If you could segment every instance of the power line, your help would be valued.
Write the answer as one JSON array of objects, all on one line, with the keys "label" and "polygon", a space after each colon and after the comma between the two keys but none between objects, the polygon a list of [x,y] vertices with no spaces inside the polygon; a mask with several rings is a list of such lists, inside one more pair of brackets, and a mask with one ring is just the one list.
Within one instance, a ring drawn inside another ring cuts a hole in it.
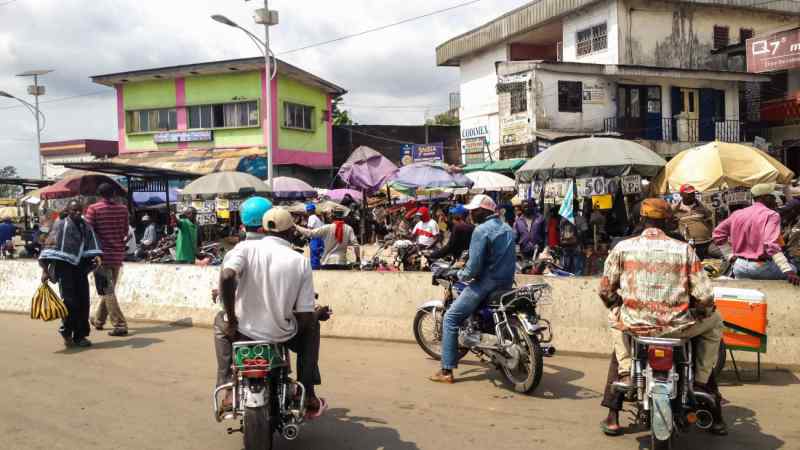
[{"label": "power line", "polygon": [[[98,91],[90,93],[80,94],[65,97],[57,98],[49,100],[41,101],[40,104],[46,104],[57,103],[70,100],[97,95],[114,93],[114,90],[105,90],[103,91]],[[16,105],[14,106],[0,107],[0,110],[7,110],[19,108],[24,107],[23,105]]]},{"label": "power line", "polygon": [[15,2],[19,0],[10,0],[0,3],[0,6],[4,6]]},{"label": "power line", "polygon": [[340,105],[344,108],[365,109],[374,109],[397,110],[419,111],[423,111],[431,109],[440,108],[447,108],[449,105],[378,105],[364,105],[348,104],[344,103]]},{"label": "power line", "polygon": [[341,41],[352,38],[357,37],[370,33],[383,30],[407,23],[436,15],[453,10],[471,5],[479,2],[483,0],[472,0],[462,3],[421,15],[405,19],[389,24],[369,29],[363,31],[308,45],[290,50],[277,53],[277,55],[284,55],[332,43]]}]

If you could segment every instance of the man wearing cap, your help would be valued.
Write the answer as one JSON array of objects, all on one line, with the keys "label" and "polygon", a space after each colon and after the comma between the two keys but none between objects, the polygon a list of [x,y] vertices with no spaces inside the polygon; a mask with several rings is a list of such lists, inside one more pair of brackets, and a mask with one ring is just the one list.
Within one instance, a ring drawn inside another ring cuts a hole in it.
[{"label": "man wearing cap", "polygon": [[796,286],[800,284],[796,269],[787,259],[781,248],[781,219],[776,211],[777,203],[773,193],[775,186],[774,182],[755,185],[751,190],[754,205],[734,212],[713,231],[713,239],[725,258],[732,263],[734,276],[741,279],[775,280],[784,279]]},{"label": "man wearing cap", "polygon": [[531,259],[537,251],[544,249],[545,231],[545,223],[543,215],[539,214],[536,208],[536,204],[534,200],[529,200],[524,206],[522,215],[518,217],[514,223],[514,229],[521,254],[526,258]]},{"label": "man wearing cap", "polygon": [[412,235],[415,237],[417,244],[426,249],[433,247],[440,237],[440,232],[438,224],[431,216],[428,207],[420,207],[415,214],[415,216],[419,216],[420,221],[416,223],[412,231]]},{"label": "man wearing cap", "polygon": [[[311,266],[313,270],[318,270],[321,266],[321,259],[324,249],[324,241],[320,238],[316,237],[311,239],[309,245]],[[308,216],[307,223],[307,229],[314,230],[325,225],[323,222],[316,214],[316,206],[312,203],[308,203],[305,208]]]},{"label": "man wearing cap", "polygon": [[451,232],[447,244],[438,250],[433,252],[430,257],[432,259],[438,259],[447,257],[451,257],[455,260],[461,259],[462,254],[469,249],[471,238],[474,230],[474,226],[466,222],[466,217],[468,212],[463,204],[457,204],[449,210],[452,222]]},{"label": "man wearing cap", "polygon": [[472,235],[469,250],[469,260],[463,269],[458,272],[458,279],[471,282],[453,303],[444,316],[441,363],[441,370],[428,379],[435,382],[452,384],[454,380],[453,369],[457,367],[458,359],[458,334],[461,323],[474,312],[493,291],[512,288],[516,266],[516,247],[511,228],[500,220],[496,212],[496,203],[489,197],[482,194],[475,196],[465,208],[470,211],[472,222],[478,224]]},{"label": "man wearing cap", "polygon": [[678,227],[679,231],[686,241],[693,245],[700,260],[706,259],[708,248],[711,242],[713,226],[712,223],[712,212],[697,200],[697,193],[695,188],[689,184],[685,184],[680,187],[681,202],[674,207],[674,214],[678,222]]},{"label": "man wearing cap", "polygon": [[360,263],[360,247],[355,232],[351,226],[344,222],[345,213],[341,210],[334,210],[334,223],[322,226],[313,230],[300,226],[296,226],[297,231],[306,237],[322,239],[324,244],[324,251],[321,262],[322,264],[321,269],[328,270],[346,270],[350,268],[348,264],[347,255],[347,251],[350,246],[355,248],[356,263]]},{"label": "man wearing cap", "polygon": [[[713,368],[716,364],[722,333],[722,319],[715,307],[712,285],[693,249],[686,243],[668,237],[664,231],[672,209],[664,199],[648,198],[642,202],[641,213],[644,229],[640,236],[624,240],[617,244],[607,258],[598,296],[610,310],[609,317],[612,332],[614,355],[607,388],[602,404],[610,410],[601,427],[607,435],[620,435],[619,412],[622,408],[622,396],[614,393],[609,384],[617,377],[622,385],[630,385],[631,361],[630,344],[623,334],[623,330],[638,335],[672,338],[696,338],[695,361],[695,388],[717,395],[715,383],[709,383]],[[726,434],[720,410],[712,411],[715,416],[715,424],[711,431],[716,434]]]},{"label": "man wearing cap", "polygon": [[142,222],[145,228],[140,244],[138,252],[139,256],[143,257],[146,252],[155,248],[158,243],[158,236],[157,227],[148,213],[142,217]]},{"label": "man wearing cap", "polygon": [[[316,396],[315,387],[322,383],[318,364],[320,343],[319,320],[327,320],[330,313],[328,308],[316,308],[311,266],[309,261],[293,250],[290,241],[294,234],[294,222],[290,213],[282,208],[270,208],[263,217],[263,227],[266,235],[263,239],[242,241],[228,253],[223,263],[220,279],[219,290],[227,318],[224,335],[215,337],[217,348],[224,347],[230,348],[233,342],[248,340],[264,340],[275,343],[284,343],[298,355],[298,378],[306,390],[308,413],[314,416],[321,414],[326,406],[324,401]],[[218,375],[230,367],[230,357],[224,358],[225,353],[218,350]]]}]

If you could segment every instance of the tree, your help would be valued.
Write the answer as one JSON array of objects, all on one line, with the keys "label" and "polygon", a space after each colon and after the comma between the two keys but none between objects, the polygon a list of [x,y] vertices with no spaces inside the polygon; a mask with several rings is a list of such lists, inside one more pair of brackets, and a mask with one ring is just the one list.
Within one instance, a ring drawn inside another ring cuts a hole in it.
[{"label": "tree", "polygon": [[[0,184],[0,198],[5,198],[17,196],[19,192],[19,187],[15,186],[6,185]],[[1,168],[0,169],[0,178],[18,178],[18,174],[17,169],[13,166],[6,166]]]},{"label": "tree", "polygon": [[447,112],[436,115],[433,119],[428,119],[426,122],[427,125],[434,125],[455,126],[459,125],[460,121],[458,117]]},{"label": "tree", "polygon": [[333,125],[337,126],[348,125],[352,125],[354,124],[352,120],[349,116],[349,112],[346,110],[340,108],[341,98],[342,97],[338,97],[333,100],[332,113]]}]

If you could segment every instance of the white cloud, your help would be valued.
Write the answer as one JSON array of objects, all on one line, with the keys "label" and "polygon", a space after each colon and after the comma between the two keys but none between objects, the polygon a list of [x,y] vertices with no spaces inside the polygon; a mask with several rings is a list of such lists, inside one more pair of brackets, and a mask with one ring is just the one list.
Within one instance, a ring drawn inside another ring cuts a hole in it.
[{"label": "white cloud", "polygon": [[[41,101],[107,90],[107,94],[42,105],[49,124],[43,135],[43,141],[89,138],[114,139],[116,135],[115,101],[111,89],[89,82],[90,75],[162,66],[256,55],[255,47],[242,32],[210,21],[211,14],[223,14],[261,36],[263,29],[252,23],[252,9],[259,7],[259,2],[204,0],[22,0],[0,7],[0,89],[25,97],[27,81],[13,75],[36,67],[56,70],[42,80],[49,90]],[[448,93],[457,90],[458,70],[435,66],[435,46],[528,1],[524,0],[485,0],[469,6],[374,33],[278,57],[349,89],[344,103],[355,105],[350,112],[359,123],[422,124],[426,113],[431,116],[447,108]],[[271,30],[272,46],[279,52],[376,27],[458,4],[464,0],[343,0],[272,0],[269,7],[280,11],[281,24]],[[15,164],[27,175],[35,174],[35,128],[31,114],[23,108],[3,109],[15,105],[11,99],[0,99],[0,165]]]}]

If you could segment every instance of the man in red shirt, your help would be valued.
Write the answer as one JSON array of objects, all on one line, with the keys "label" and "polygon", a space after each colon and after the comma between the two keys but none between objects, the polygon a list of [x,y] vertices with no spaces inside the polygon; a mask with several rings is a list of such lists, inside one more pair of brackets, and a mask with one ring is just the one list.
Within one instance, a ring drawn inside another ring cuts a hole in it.
[{"label": "man in red shirt", "polygon": [[102,330],[106,320],[110,317],[113,328],[108,335],[115,336],[124,336],[128,334],[127,323],[118,303],[115,293],[115,288],[119,278],[126,250],[126,239],[128,234],[129,218],[128,209],[123,205],[114,201],[114,188],[109,183],[103,183],[98,188],[98,194],[102,199],[86,208],[85,220],[94,229],[101,246],[104,256],[102,266],[95,271],[95,278],[96,288],[101,300],[91,321],[92,325],[98,330]]}]

